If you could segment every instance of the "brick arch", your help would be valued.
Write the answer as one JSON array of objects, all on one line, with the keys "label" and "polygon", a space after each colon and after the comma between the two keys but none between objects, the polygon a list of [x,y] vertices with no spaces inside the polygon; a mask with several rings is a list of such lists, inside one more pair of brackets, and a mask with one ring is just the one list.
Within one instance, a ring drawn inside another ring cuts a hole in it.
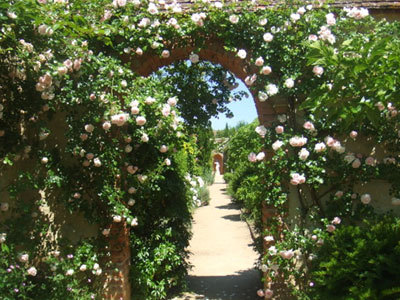
[{"label": "brick arch", "polygon": [[[259,68],[249,63],[249,56],[244,60],[240,59],[235,53],[225,50],[223,43],[219,41],[210,39],[206,41],[205,45],[198,51],[189,42],[187,46],[177,46],[173,45],[165,48],[170,50],[170,56],[167,58],[163,58],[153,52],[145,53],[141,56],[134,54],[125,54],[121,57],[123,61],[130,64],[132,70],[142,76],[148,76],[162,67],[169,65],[177,61],[188,60],[190,53],[197,53],[200,59],[220,65],[234,74],[238,78],[244,82],[246,77],[250,75],[259,73]],[[276,120],[276,116],[287,111],[286,104],[281,101],[274,101],[271,99],[265,102],[259,102],[257,94],[258,92],[254,89],[249,89],[253,97],[255,104],[260,124],[263,124],[268,127],[272,122]]]},{"label": "brick arch", "polygon": [[220,174],[224,174],[224,158],[223,154],[219,153],[214,153],[212,154],[213,160],[213,171],[216,172],[216,162],[218,162],[219,166]]},{"label": "brick arch", "polygon": [[[142,76],[148,76],[160,68],[181,60],[187,60],[192,52],[198,53],[200,59],[221,65],[232,73],[243,82],[247,76],[258,73],[258,67],[249,64],[248,58],[245,60],[238,58],[234,52],[230,52],[225,50],[221,42],[208,40],[200,51],[196,51],[195,47],[189,43],[186,47],[176,46],[169,47],[171,55],[167,58],[162,58],[158,55],[150,52],[146,53],[141,56],[125,54],[121,57],[122,61],[130,64],[132,70]],[[111,252],[112,269],[108,270],[106,275],[104,299],[127,300],[131,299],[131,288],[129,282],[130,254],[129,237],[129,231],[124,223],[113,225],[113,238],[109,240],[110,249],[116,249]],[[287,109],[286,101],[278,98],[273,99],[269,99],[265,102],[259,102],[256,89],[249,89],[253,96],[260,124],[270,126],[271,122],[275,121],[277,114],[286,113]],[[272,207],[263,207],[263,221],[274,216],[276,210]],[[268,286],[270,281],[267,277],[264,285]],[[223,163],[220,164],[222,173],[223,173]],[[271,156],[267,149],[267,157]]]}]

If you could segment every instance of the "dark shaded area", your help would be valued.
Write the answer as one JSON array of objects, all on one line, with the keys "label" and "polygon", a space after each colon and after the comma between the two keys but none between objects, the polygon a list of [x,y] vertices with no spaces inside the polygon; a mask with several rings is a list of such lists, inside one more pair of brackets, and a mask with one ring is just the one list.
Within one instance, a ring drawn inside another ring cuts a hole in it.
[{"label": "dark shaded area", "polygon": [[258,289],[262,288],[262,284],[260,278],[260,272],[255,269],[249,269],[240,272],[236,275],[214,276],[188,276],[189,289],[194,293],[205,296],[205,299],[214,300],[260,300],[256,293]]},{"label": "dark shaded area", "polygon": [[233,214],[231,215],[226,215],[221,218],[226,219],[228,220],[237,222],[241,221],[240,214]]},{"label": "dark shaded area", "polygon": [[216,206],[216,208],[221,209],[240,209],[240,207],[236,204],[232,203],[228,203],[230,204],[224,205]]}]

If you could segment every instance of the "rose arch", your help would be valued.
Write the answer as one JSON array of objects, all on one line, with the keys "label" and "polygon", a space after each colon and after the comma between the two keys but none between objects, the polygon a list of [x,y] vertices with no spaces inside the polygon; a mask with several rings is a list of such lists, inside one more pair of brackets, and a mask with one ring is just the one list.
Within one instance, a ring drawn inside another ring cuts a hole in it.
[{"label": "rose arch", "polygon": [[[373,210],[365,181],[386,180],[394,196],[400,195],[396,154],[369,144],[374,139],[366,138],[360,151],[353,142],[358,134],[355,129],[348,139],[349,127],[357,128],[398,150],[398,111],[397,79],[389,77],[399,71],[393,59],[399,56],[398,28],[384,22],[377,24],[363,8],[341,10],[319,3],[283,3],[274,5],[243,1],[228,3],[201,1],[186,6],[177,2],[126,0],[61,0],[15,1],[0,4],[0,138],[1,212],[0,242],[6,266],[20,264],[15,281],[29,284],[7,292],[31,295],[39,284],[51,286],[56,298],[69,298],[70,292],[80,299],[95,299],[94,277],[106,274],[105,289],[98,287],[104,299],[131,299],[130,278],[141,277],[136,283],[145,297],[166,298],[164,287],[173,287],[184,273],[185,246],[189,238],[190,206],[196,177],[185,173],[194,162],[187,154],[196,152],[185,132],[176,107],[177,99],[160,81],[148,76],[162,67],[187,59],[208,61],[222,66],[248,85],[254,99],[260,124],[252,133],[262,140],[263,149],[252,149],[260,154],[239,153],[247,165],[256,185],[255,215],[274,230],[262,232],[264,245],[268,250],[262,260],[266,281],[261,296],[272,297],[271,279],[299,280],[293,289],[312,287],[296,266],[298,262],[306,264],[313,260],[301,260],[302,253],[291,248],[319,247],[342,221],[324,206],[331,201],[337,208],[357,206],[362,217]],[[318,226],[310,235],[307,228],[301,232],[296,228],[310,215]],[[168,278],[157,278],[161,283],[155,297],[147,284],[160,274]],[[133,251],[139,251],[137,265],[130,265]],[[342,217],[353,216],[349,210],[340,212]],[[399,199],[393,196],[392,205],[400,205]],[[163,248],[159,249],[153,242],[161,240]],[[170,267],[180,275],[169,274]]]}]

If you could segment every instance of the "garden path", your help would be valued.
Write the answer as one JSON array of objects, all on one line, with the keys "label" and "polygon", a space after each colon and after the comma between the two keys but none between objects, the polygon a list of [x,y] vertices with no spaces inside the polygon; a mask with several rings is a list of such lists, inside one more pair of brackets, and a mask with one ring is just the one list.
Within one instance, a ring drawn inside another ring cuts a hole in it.
[{"label": "garden path", "polygon": [[260,275],[258,270],[254,268],[258,255],[253,249],[249,228],[245,222],[240,220],[240,210],[235,204],[231,203],[231,199],[226,192],[226,184],[221,175],[217,173],[214,184],[209,187],[211,200],[209,205],[198,208],[195,212],[193,226],[193,237],[190,243],[190,249],[191,254],[189,263],[193,265],[193,269],[189,273],[189,292],[173,300],[189,300],[196,299],[219,300],[251,300],[260,299],[255,293],[261,286]]}]

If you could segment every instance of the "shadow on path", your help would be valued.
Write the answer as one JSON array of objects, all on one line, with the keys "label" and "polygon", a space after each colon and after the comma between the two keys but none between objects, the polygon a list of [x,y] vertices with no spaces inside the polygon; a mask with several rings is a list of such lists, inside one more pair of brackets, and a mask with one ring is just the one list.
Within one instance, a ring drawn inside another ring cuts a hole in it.
[{"label": "shadow on path", "polygon": [[241,219],[240,214],[230,214],[232,215],[228,215],[222,216],[222,218],[228,220],[237,222],[242,220]]},{"label": "shadow on path", "polygon": [[[262,286],[260,280],[260,274],[258,270],[254,269],[247,269],[249,270],[239,271],[237,275],[211,276],[188,276],[189,286],[190,290],[199,295],[203,295],[204,299],[215,300],[260,300],[256,293]],[[254,282],[260,282],[259,286],[254,286]]]}]

